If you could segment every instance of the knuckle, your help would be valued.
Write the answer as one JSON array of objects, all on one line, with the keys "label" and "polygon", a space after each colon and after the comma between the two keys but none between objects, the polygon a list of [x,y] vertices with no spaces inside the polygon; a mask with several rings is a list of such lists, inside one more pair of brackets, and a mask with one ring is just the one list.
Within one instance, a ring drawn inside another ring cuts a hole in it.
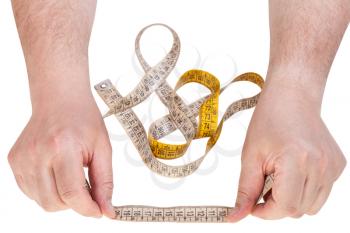
[{"label": "knuckle", "polygon": [[338,155],[338,158],[333,160],[332,169],[333,173],[332,178],[333,181],[337,180],[344,170],[347,164],[347,161],[344,155],[342,153]]},{"label": "knuckle", "polygon": [[26,147],[26,151],[27,151],[29,155],[33,155],[37,154],[38,148],[39,147],[41,146],[41,142],[35,141],[37,140],[33,140],[27,144]]},{"label": "knuckle", "polygon": [[53,204],[50,202],[46,200],[42,201],[40,201],[39,205],[47,212],[55,212],[60,210],[61,208],[57,205]]},{"label": "knuckle", "polygon": [[65,189],[67,190],[63,190],[60,194],[62,200],[69,201],[75,200],[79,198],[80,194],[80,192],[76,190],[70,189]]},{"label": "knuckle", "polygon": [[347,164],[347,160],[345,156],[342,154],[340,157],[340,169],[342,172],[345,168]]},{"label": "knuckle", "polygon": [[49,138],[49,142],[48,145],[54,152],[59,153],[61,152],[62,148],[68,141],[69,140],[67,136],[64,136],[59,133],[54,135],[53,135]]},{"label": "knuckle", "polygon": [[285,212],[287,216],[293,216],[298,215],[299,211],[297,207],[294,205],[287,205],[282,208],[284,212]]},{"label": "knuckle", "polygon": [[289,163],[291,161],[295,162],[295,166],[296,165],[301,169],[303,169],[311,164],[311,165],[318,164],[322,162],[324,162],[325,157],[323,153],[316,148],[313,148],[307,145],[305,145],[305,142],[300,142],[299,140],[295,142],[295,145],[291,145],[286,148],[285,154],[289,155],[289,159],[284,160],[285,163]]},{"label": "knuckle", "polygon": [[284,166],[284,162],[285,158],[282,156],[277,156],[277,157],[273,159],[273,164],[274,162],[275,169],[279,171]]},{"label": "knuckle", "polygon": [[319,209],[310,209],[306,214],[310,216],[316,215],[319,211]]},{"label": "knuckle", "polygon": [[309,158],[310,158],[311,152],[308,150],[301,148],[303,149],[299,149],[297,152],[299,155],[299,161],[304,162]]},{"label": "knuckle", "polygon": [[61,154],[65,148],[69,147],[71,149],[81,149],[81,145],[78,142],[78,140],[76,140],[75,133],[68,129],[63,129],[65,130],[59,130],[49,137],[47,145],[51,151],[55,154]]},{"label": "knuckle", "polygon": [[342,154],[343,164],[343,168],[345,168],[347,164],[347,160],[345,156],[343,155]]},{"label": "knuckle", "polygon": [[104,181],[102,184],[102,186],[103,186],[105,190],[110,191],[112,191],[114,187],[114,184],[112,180],[106,180],[108,181]]},{"label": "knuckle", "polygon": [[16,153],[11,150],[8,155],[7,157],[8,161],[8,162],[11,166],[11,167],[15,165],[16,163]]},{"label": "knuckle", "polygon": [[[305,171],[309,168],[313,168],[317,170],[320,174],[324,174],[329,166],[329,158],[327,154],[325,152],[318,148],[313,148],[308,146],[301,143],[299,146],[291,148],[290,151],[292,151],[291,155],[297,159],[295,160],[294,160],[300,171]],[[289,163],[291,161],[284,161]]]},{"label": "knuckle", "polygon": [[20,163],[20,159],[18,158],[20,154],[18,150],[13,148],[8,152],[7,158],[8,162],[12,168],[16,166]]},{"label": "knuckle", "polygon": [[326,172],[329,165],[329,160],[327,156],[322,152],[317,152],[319,153],[315,153],[309,156],[309,165],[314,166],[320,174],[324,174]]},{"label": "knuckle", "polygon": [[249,203],[254,202],[254,201],[248,193],[249,192],[246,192],[244,188],[240,187],[239,187],[237,195],[237,199],[236,203],[238,206],[242,203],[240,202],[247,202]]},{"label": "knuckle", "polygon": [[295,218],[297,219],[300,218],[305,214],[301,213],[298,213],[296,214],[290,217]]},{"label": "knuckle", "polygon": [[308,166],[309,164],[310,159],[313,160],[312,157],[313,159],[313,157],[309,151],[305,150],[300,150],[297,162],[297,164],[299,168],[300,169],[304,171]]},{"label": "knuckle", "polygon": [[286,160],[288,160],[283,156],[277,156],[277,157],[273,159],[273,162],[276,170],[283,170],[282,168],[284,167],[287,162]]},{"label": "knuckle", "polygon": [[9,152],[7,156],[8,162],[12,168],[17,167],[24,167],[22,166],[30,167],[41,166],[39,165],[46,161],[44,156],[43,159],[38,159],[40,149],[39,147],[40,145],[33,141],[26,143],[23,147],[21,146],[19,147],[15,145]]}]

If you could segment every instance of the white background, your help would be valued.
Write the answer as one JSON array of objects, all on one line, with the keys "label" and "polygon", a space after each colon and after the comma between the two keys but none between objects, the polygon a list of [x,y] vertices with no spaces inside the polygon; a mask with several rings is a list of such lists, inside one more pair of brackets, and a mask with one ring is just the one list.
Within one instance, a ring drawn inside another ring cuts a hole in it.
[{"label": "white background", "polygon": [[[202,68],[213,73],[224,83],[231,79],[233,75],[248,71],[254,71],[265,75],[268,61],[269,37],[267,1],[256,0],[242,1],[223,0],[219,1],[189,1],[135,0],[121,1],[106,0],[98,2],[96,17],[90,47],[90,68],[92,85],[108,77],[115,82],[119,77],[118,88],[124,95],[133,88],[141,77],[133,57],[134,40],[139,30],[150,23],[159,22],[168,24],[177,31],[182,42],[182,52],[177,68],[178,74],[190,68]],[[250,216],[236,224],[131,223],[113,221],[106,218],[96,220],[79,216],[72,211],[53,213],[47,213],[23,195],[17,187],[7,161],[7,153],[30,117],[31,111],[25,65],[11,10],[10,1],[0,0],[0,183],[0,232],[71,232],[75,231],[86,232],[153,231],[182,232],[186,231],[277,232],[294,232],[305,231],[330,232],[336,228],[338,232],[348,232],[350,228],[349,218],[350,172],[348,167],[336,184],[328,201],[320,213],[312,217],[306,216],[300,219],[285,219],[277,221],[264,221]],[[196,174],[181,180],[173,180],[154,175],[141,163],[136,151],[128,140],[124,138],[122,129],[114,118],[107,118],[106,123],[112,136],[115,189],[113,200],[114,204],[151,204],[156,205],[211,204],[234,205],[240,166],[239,152],[252,111],[246,111],[225,124],[225,128],[216,148],[210,154]],[[330,73],[321,114],[349,161],[350,113],[349,109],[350,93],[348,89],[350,85],[350,32],[348,29],[339,50]],[[158,61],[164,53],[163,48],[169,48],[171,44],[171,35],[164,30],[151,29],[142,40],[142,49],[147,59],[154,63]],[[166,113],[154,96],[149,100],[137,107],[136,111],[139,116],[144,115],[146,128],[150,121]],[[234,99],[250,95],[257,90],[247,85],[240,85],[231,88],[221,99],[221,112]],[[199,142],[189,152],[192,160],[204,151],[203,142]],[[171,84],[176,83],[177,75],[173,74],[168,78]],[[96,96],[101,111],[107,110],[100,99]],[[181,93],[191,90],[195,93],[203,89],[183,89]],[[219,148],[236,151],[231,153],[221,152]],[[195,99],[193,94],[186,97]],[[114,134],[122,134],[120,139]],[[180,162],[188,162],[188,157]],[[150,111],[154,114],[151,120]]]}]

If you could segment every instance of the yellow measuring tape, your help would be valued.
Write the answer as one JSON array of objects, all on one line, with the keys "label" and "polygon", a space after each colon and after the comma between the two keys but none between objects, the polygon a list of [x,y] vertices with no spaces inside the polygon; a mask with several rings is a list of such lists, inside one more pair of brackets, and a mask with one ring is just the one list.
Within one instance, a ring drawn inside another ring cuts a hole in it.
[{"label": "yellow measuring tape", "polygon": [[[138,151],[143,161],[155,173],[169,177],[185,177],[196,171],[203,160],[219,138],[224,122],[237,112],[254,107],[258,100],[259,94],[233,102],[226,110],[219,123],[218,118],[219,96],[230,84],[242,81],[248,81],[263,89],[264,79],[256,73],[246,73],[238,76],[222,88],[218,79],[208,72],[200,70],[189,70],[181,76],[174,89],[167,83],[166,79],[176,64],[180,51],[180,39],[174,30],[165,24],[152,24],[141,30],[136,39],[135,48],[138,59],[145,72],[144,76],[136,87],[127,96],[122,97],[110,80],[106,80],[96,85],[95,88],[110,110],[105,116],[115,115],[123,127]],[[129,205],[115,207],[116,219],[130,221],[165,221],[188,222],[226,222],[226,217],[233,208],[220,206],[188,206],[160,207],[136,205]],[[141,54],[139,43],[141,36],[146,29],[156,25],[165,27],[172,32],[174,41],[171,49],[165,57],[154,67],[150,67]],[[147,134],[141,122],[131,108],[146,100],[148,96],[155,92],[163,103],[168,108],[169,114],[152,123]],[[199,158],[187,164],[176,166],[169,165],[161,161],[178,158],[184,155],[192,140],[208,137],[205,153]],[[210,90],[210,94],[188,105],[176,94],[176,90],[189,83],[199,83]],[[164,143],[159,140],[176,130],[180,130],[187,142],[182,144],[174,144]],[[260,198],[272,188],[273,176],[266,176],[265,185]],[[199,121],[195,120],[198,115]]]},{"label": "yellow measuring tape", "polygon": [[[218,107],[220,91],[220,84],[218,79],[213,75],[205,71],[199,70],[190,70],[183,74],[180,78],[174,90],[175,92],[184,85],[191,82],[197,83],[203,85],[209,89],[211,93],[201,106],[199,112],[199,123],[195,139],[209,137],[207,145],[207,150],[210,150],[214,146],[220,135],[223,123],[222,119],[218,125]],[[161,159],[175,159],[183,156],[189,146],[190,142],[183,144],[171,144],[163,143],[154,138],[150,132],[148,135],[149,142],[154,156]],[[235,78],[232,82],[243,81],[249,81],[257,85],[262,88],[264,83],[263,79],[256,73],[246,73]]]}]

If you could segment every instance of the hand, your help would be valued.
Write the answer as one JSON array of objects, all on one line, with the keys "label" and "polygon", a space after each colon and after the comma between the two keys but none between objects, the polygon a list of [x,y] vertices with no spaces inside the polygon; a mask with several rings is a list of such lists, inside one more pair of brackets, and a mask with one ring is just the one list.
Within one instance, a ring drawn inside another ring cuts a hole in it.
[{"label": "hand", "polygon": [[[265,219],[277,219],[285,217],[299,217],[304,214],[313,215],[317,213],[324,204],[331,191],[332,185],[342,172],[345,166],[346,161],[340,149],[323,122],[320,116],[320,100],[314,101],[309,89],[286,83],[286,79],[281,81],[284,83],[268,82],[264,89],[252,118],[245,141],[242,158],[242,166],[236,205],[237,209],[230,215],[229,220],[235,222],[250,214]],[[262,190],[265,175],[274,173],[274,182],[272,191],[265,200],[265,203],[255,205]]]},{"label": "hand", "polygon": [[[10,152],[8,159],[18,184],[22,191],[47,211],[56,211],[70,208],[85,216],[98,217],[104,214],[112,218],[115,216],[111,203],[113,185],[111,153],[111,147],[105,126],[95,102],[90,91],[72,96],[67,91],[65,95],[57,95],[61,98],[53,97],[41,98],[41,102],[35,105],[41,107],[33,110],[33,115]],[[84,166],[89,168],[89,176],[91,184],[91,195],[85,184]]]}]

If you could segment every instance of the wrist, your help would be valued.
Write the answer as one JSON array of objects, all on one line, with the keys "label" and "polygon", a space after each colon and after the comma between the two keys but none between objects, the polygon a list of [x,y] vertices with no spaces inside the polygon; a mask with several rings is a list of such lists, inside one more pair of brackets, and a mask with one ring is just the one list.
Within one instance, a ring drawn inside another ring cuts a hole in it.
[{"label": "wrist", "polygon": [[41,60],[35,59],[26,59],[28,74],[31,97],[33,112],[37,112],[42,109],[46,110],[52,107],[56,108],[60,105],[69,103],[73,103],[82,99],[92,96],[89,79],[88,60],[87,56],[80,56],[73,59],[72,56],[70,59],[66,58],[59,59],[59,57],[49,58],[45,61],[39,62]]},{"label": "wrist", "polygon": [[69,80],[65,78],[59,79],[51,79],[47,82],[44,81],[39,83],[32,84],[30,85],[32,108],[32,113],[36,115],[49,114],[54,113],[63,109],[73,110],[77,107],[83,105],[91,99],[93,98],[90,86],[89,81],[84,79],[77,79],[77,78]]},{"label": "wrist", "polygon": [[[293,100],[300,104],[304,105],[315,110],[320,111],[322,102],[323,95],[327,79],[327,75],[318,73],[300,66],[300,65],[291,64],[285,65],[273,66],[270,64],[268,72],[264,89],[264,95],[270,95],[274,98],[285,99]],[[288,103],[288,105],[292,103]]]}]

